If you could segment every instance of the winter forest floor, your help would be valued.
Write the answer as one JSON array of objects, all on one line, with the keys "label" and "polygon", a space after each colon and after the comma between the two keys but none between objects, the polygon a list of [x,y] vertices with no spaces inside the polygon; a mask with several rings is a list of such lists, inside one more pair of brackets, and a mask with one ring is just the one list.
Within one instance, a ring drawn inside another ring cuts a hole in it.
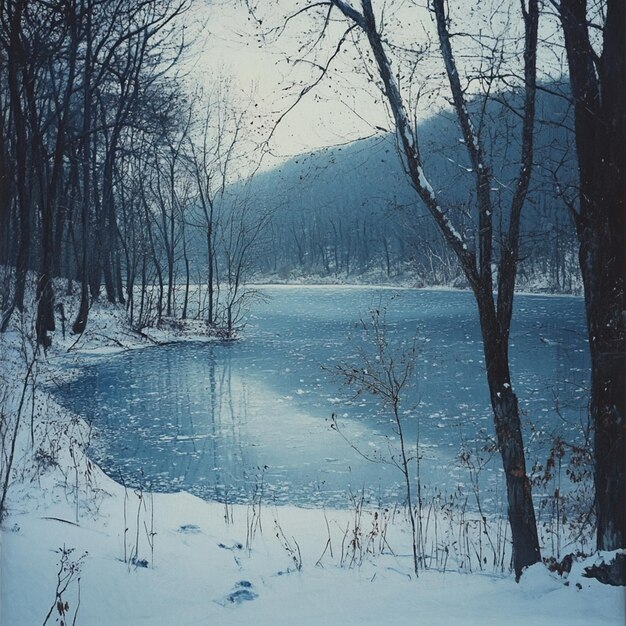
[{"label": "winter forest floor", "polygon": [[[584,576],[584,567],[603,558],[599,554],[574,562],[570,573],[562,577],[538,563],[524,573],[518,585],[508,568],[509,549],[502,550],[504,568],[468,556],[481,536],[454,526],[453,516],[437,519],[440,526],[447,524],[448,532],[433,540],[431,519],[422,543],[429,567],[413,574],[410,527],[404,511],[373,510],[357,505],[340,510],[277,507],[256,498],[246,506],[205,502],[186,493],[156,494],[125,488],[105,475],[85,454],[91,435],[85,421],[61,408],[47,389],[80,369],[89,355],[182,340],[207,339],[201,323],[178,324],[140,334],[128,330],[124,309],[98,304],[92,308],[87,332],[80,339],[56,331],[49,354],[33,360],[32,323],[15,317],[11,329],[0,338],[0,402],[5,422],[3,475],[7,468],[10,434],[19,414],[20,421],[1,532],[0,579],[0,625],[22,626],[60,623],[97,625],[294,624],[625,624],[625,589],[607,586]],[[76,302],[66,297],[66,316],[71,320]],[[454,536],[465,538],[469,551],[460,548]]]}]

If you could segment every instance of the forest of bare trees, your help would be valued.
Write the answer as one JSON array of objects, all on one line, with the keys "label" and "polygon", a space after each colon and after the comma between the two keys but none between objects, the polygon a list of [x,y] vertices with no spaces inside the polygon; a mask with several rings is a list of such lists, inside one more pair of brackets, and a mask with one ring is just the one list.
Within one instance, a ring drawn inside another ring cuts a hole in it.
[{"label": "forest of bare trees", "polygon": [[[48,2],[13,0],[3,2],[0,20],[0,117],[2,124],[0,152],[0,240],[0,263],[8,269],[3,274],[1,329],[6,329],[13,313],[23,311],[28,270],[37,274],[37,335],[40,345],[47,346],[55,326],[55,279],[65,279],[68,293],[80,286],[80,307],[71,329],[78,334],[86,329],[91,304],[101,298],[127,306],[132,326],[158,323],[162,316],[187,316],[191,284],[208,285],[208,304],[194,314],[203,315],[210,326],[222,321],[232,333],[241,296],[242,270],[260,229],[247,226],[236,239],[231,231],[241,225],[248,201],[242,194],[222,211],[228,163],[236,158],[221,146],[229,142],[232,153],[242,121],[201,94],[184,88],[178,67],[187,48],[182,21],[191,4],[186,0],[109,1],[85,0]],[[209,231],[209,247],[194,257],[189,242],[207,229],[207,213],[191,212],[191,207],[223,212]],[[218,300],[221,265],[225,267],[224,308]]]},{"label": "forest of bare trees", "polygon": [[[377,271],[385,280],[410,275],[421,284],[457,284],[473,291],[481,330],[495,434],[505,473],[516,576],[541,558],[517,398],[508,356],[516,287],[526,277],[543,274],[552,290],[573,291],[582,276],[591,352],[590,420],[593,425],[598,549],[624,548],[626,528],[625,435],[626,369],[624,211],[626,164],[626,111],[622,89],[626,82],[626,9],[622,0],[521,0],[507,13],[515,39],[510,60],[504,43],[483,34],[478,23],[461,32],[449,2],[431,0],[424,8],[432,22],[428,50],[417,45],[396,22],[400,43],[395,44],[383,10],[370,0],[304,2],[282,19],[277,39],[305,15],[316,18],[304,30],[309,66],[320,75],[298,93],[294,106],[325,78],[342,48],[353,46],[355,65],[376,89],[391,125],[352,152],[331,151],[306,157],[314,170],[332,170],[341,158],[351,171],[331,185],[311,183],[293,161],[286,165],[290,186],[279,192],[280,172],[259,173],[260,157],[242,157],[248,113],[229,92],[227,81],[210,89],[190,88],[181,68],[189,44],[184,26],[192,0],[1,0],[0,15],[0,331],[28,307],[36,307],[36,341],[45,351],[64,312],[57,309],[57,293],[77,294],[80,303],[70,329],[79,336],[88,327],[90,307],[101,299],[124,307],[133,328],[159,324],[163,318],[196,316],[227,338],[233,337],[253,294],[250,278],[318,275],[345,279]],[[431,134],[446,139],[435,148],[417,113],[428,83],[420,83],[420,68],[427,54],[438,59],[428,75],[438,79],[439,113],[448,120]],[[558,36],[565,75],[538,77],[538,49],[544,46],[543,19]],[[355,156],[356,152],[396,164],[377,178]],[[326,60],[318,58],[315,46],[332,40]],[[29,275],[36,277],[36,300],[27,301]],[[474,64],[465,60],[464,45],[477,54]],[[560,105],[537,106],[549,94]],[[261,24],[259,8],[248,5],[251,15]]]},{"label": "forest of bare trees", "polygon": [[[181,79],[178,67],[187,47],[182,26],[189,7],[187,2],[81,2],[6,1],[2,7],[2,64],[0,179],[2,203],[0,263],[14,269],[3,274],[1,327],[5,329],[14,310],[22,311],[27,270],[37,272],[38,338],[45,346],[55,325],[53,278],[66,278],[68,292],[80,285],[81,307],[71,326],[76,334],[85,330],[91,302],[101,297],[127,305],[132,324],[158,323],[162,316],[188,315],[191,285],[205,285],[203,314],[209,324],[228,321],[230,304],[222,311],[218,302],[223,267],[230,292],[232,279],[241,283],[242,271],[232,271],[232,245],[258,250],[245,264],[247,274],[281,276],[314,274],[344,279],[373,272],[388,279],[410,276],[419,284],[462,284],[462,270],[429,224],[422,220],[419,227],[399,209],[407,205],[407,192],[396,170],[397,190],[388,193],[384,179],[377,183],[378,199],[365,211],[354,211],[364,195],[350,196],[350,167],[361,169],[352,157],[334,153],[319,156],[309,169],[326,168],[336,159],[346,158],[345,177],[321,184],[328,195],[296,174],[282,182],[279,174],[268,173],[255,187],[243,182],[229,196],[227,188],[237,170],[237,145],[245,128],[244,112],[228,102],[228,86],[192,93]],[[549,288],[572,291],[578,282],[571,255],[572,224],[567,216],[554,219],[555,209],[547,208],[555,228],[530,241],[521,275],[548,275]],[[243,210],[251,224],[242,242],[233,237],[233,221]],[[545,206],[559,204],[543,189],[536,199]],[[385,140],[386,161],[395,162],[394,148]],[[535,217],[528,230],[541,231],[542,217]],[[469,181],[459,179],[451,189],[467,190]],[[452,201],[463,202],[463,190]],[[457,149],[446,163],[458,159]],[[283,182],[284,196],[275,191]],[[338,196],[343,210],[336,211]]]}]

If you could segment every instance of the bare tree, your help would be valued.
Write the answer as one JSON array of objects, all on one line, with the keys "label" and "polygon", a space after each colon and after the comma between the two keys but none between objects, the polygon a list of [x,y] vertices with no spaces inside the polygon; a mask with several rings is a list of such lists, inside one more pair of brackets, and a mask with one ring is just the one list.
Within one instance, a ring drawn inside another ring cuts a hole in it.
[{"label": "bare tree", "polygon": [[152,149],[151,167],[153,176],[149,183],[151,203],[154,208],[154,222],[164,254],[167,273],[166,316],[174,315],[174,309],[176,274],[175,269],[180,246],[183,241],[183,227],[185,212],[189,200],[191,181],[183,162],[183,148],[188,139],[190,117],[189,114],[177,128],[163,130]]},{"label": "bare tree", "polygon": [[[483,341],[487,377],[497,440],[505,473],[508,501],[508,516],[512,532],[514,569],[518,580],[524,568],[541,559],[530,482],[527,475],[518,400],[513,390],[509,364],[509,339],[519,247],[521,216],[529,186],[533,162],[533,132],[535,117],[536,59],[539,13],[538,0],[521,1],[520,6],[524,26],[522,135],[517,175],[511,186],[513,191],[506,220],[501,220],[501,233],[494,226],[494,211],[498,208],[492,197],[493,174],[487,161],[481,133],[482,126],[474,123],[468,110],[466,95],[456,63],[444,0],[433,0],[432,5],[440,49],[450,90],[450,95],[466,149],[475,183],[475,206],[478,224],[469,237],[452,224],[450,208],[442,205],[426,175],[417,136],[388,53],[388,35],[383,35],[370,0],[360,0],[360,11],[344,0],[331,0],[311,5],[307,8],[325,6],[329,12],[337,8],[351,24],[349,30],[357,29],[365,36],[387,102],[395,123],[397,140],[406,173],[417,194],[430,213],[448,246],[455,254],[475,297]],[[474,252],[474,240],[478,249]]]},{"label": "bare tree", "polygon": [[236,157],[236,149],[242,128],[243,114],[235,111],[228,105],[228,91],[227,86],[219,84],[212,98],[206,99],[199,95],[194,105],[204,110],[196,137],[189,136],[187,163],[194,183],[194,195],[201,211],[200,220],[195,220],[191,225],[202,230],[205,234],[207,265],[207,287],[208,301],[207,322],[210,326],[215,324],[218,310],[219,285],[218,260],[218,226],[222,217],[224,198]]},{"label": "bare tree", "polygon": [[259,250],[270,213],[262,207],[254,206],[247,194],[232,199],[222,213],[219,228],[220,254],[223,266],[221,277],[223,296],[222,310],[224,318],[222,324],[225,329],[227,338],[233,338],[251,302],[260,295],[256,290],[246,283],[256,254]]},{"label": "bare tree", "polygon": [[[406,391],[413,384],[417,352],[415,339],[408,345],[394,345],[390,342],[386,317],[386,308],[370,310],[370,320],[360,322],[367,345],[365,347],[355,346],[357,352],[356,358],[349,363],[341,362],[333,368],[343,382],[354,389],[356,397],[365,392],[379,398],[384,408],[390,411],[394,429],[399,441],[399,455],[389,444],[390,462],[399,469],[403,477],[407,508],[412,534],[413,571],[418,577],[418,568],[424,557],[421,512],[421,488],[419,472],[420,462],[419,437],[419,427],[414,451],[406,433],[407,410],[404,404]],[[334,414],[332,424],[333,429],[342,434]],[[368,460],[379,461],[370,457],[357,449],[360,455]],[[413,414],[411,418],[418,420]]]}]

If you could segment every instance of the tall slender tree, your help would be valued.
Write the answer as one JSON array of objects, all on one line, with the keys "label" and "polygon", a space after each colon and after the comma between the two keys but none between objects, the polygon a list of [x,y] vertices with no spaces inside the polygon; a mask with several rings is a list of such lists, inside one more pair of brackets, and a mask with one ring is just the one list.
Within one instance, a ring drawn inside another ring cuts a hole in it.
[{"label": "tall slender tree", "polygon": [[[425,172],[415,127],[412,123],[388,51],[388,36],[381,33],[371,0],[360,0],[360,11],[344,0],[310,4],[338,9],[351,23],[350,30],[359,29],[366,37],[385,96],[394,120],[398,144],[405,170],[415,191],[430,213],[447,244],[456,256],[475,297],[483,343],[486,369],[497,442],[504,468],[508,501],[508,517],[512,533],[514,570],[518,580],[524,568],[540,560],[540,551],[530,482],[527,474],[518,399],[513,390],[509,362],[509,340],[519,248],[521,217],[529,187],[533,163],[533,134],[535,118],[536,66],[539,13],[538,0],[522,0],[520,4],[524,30],[523,73],[523,97],[521,143],[517,175],[510,186],[513,190],[508,213],[499,232],[494,226],[494,216],[497,206],[492,197],[493,173],[487,160],[479,125],[473,123],[453,50],[447,12],[443,0],[433,0],[432,5],[440,49],[450,90],[450,94],[475,181],[476,228],[470,237],[460,233],[451,220],[452,211],[437,196]],[[475,240],[478,250],[473,250]]]}]

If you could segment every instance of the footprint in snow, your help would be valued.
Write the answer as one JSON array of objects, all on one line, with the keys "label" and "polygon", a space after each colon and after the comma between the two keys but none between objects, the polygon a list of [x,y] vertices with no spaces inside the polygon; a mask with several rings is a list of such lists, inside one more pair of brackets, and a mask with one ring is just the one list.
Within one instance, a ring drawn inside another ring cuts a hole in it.
[{"label": "footprint in snow", "polygon": [[199,526],[195,524],[185,524],[180,526],[176,531],[183,534],[198,534],[202,532]]},{"label": "footprint in snow", "polygon": [[258,597],[258,595],[254,590],[253,584],[249,581],[245,580],[241,580],[235,584],[235,588],[230,593],[226,595],[221,603],[225,606],[230,605],[238,605],[246,601],[251,601]]}]

